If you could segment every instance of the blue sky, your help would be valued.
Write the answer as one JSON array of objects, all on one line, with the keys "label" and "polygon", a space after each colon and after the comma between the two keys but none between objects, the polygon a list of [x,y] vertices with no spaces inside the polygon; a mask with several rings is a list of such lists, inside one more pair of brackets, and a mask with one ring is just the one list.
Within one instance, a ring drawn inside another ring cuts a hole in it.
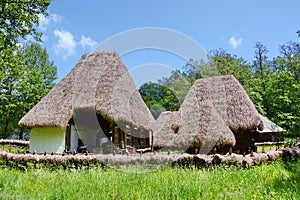
[{"label": "blue sky", "polygon": [[[58,69],[58,80],[64,77],[75,65],[83,53],[89,53],[101,42],[116,34],[132,29],[147,27],[159,27],[177,31],[193,39],[207,51],[222,48],[226,49],[230,53],[242,57],[251,62],[254,57],[254,45],[257,40],[268,46],[270,58],[279,55],[278,46],[289,41],[299,41],[296,31],[300,29],[299,21],[300,17],[300,0],[281,1],[277,0],[208,0],[192,0],[188,1],[170,0],[159,1],[155,0],[149,1],[133,0],[119,1],[111,0],[107,1],[85,0],[53,0],[48,10],[50,14],[47,18],[41,17],[39,29],[44,33],[44,42],[43,46],[47,48],[51,60],[53,60]],[[122,56],[122,59],[129,70],[134,69],[138,66],[150,63],[157,63],[172,68],[180,68],[186,61],[169,53],[153,50],[141,50]],[[163,69],[163,74],[167,74]]]}]

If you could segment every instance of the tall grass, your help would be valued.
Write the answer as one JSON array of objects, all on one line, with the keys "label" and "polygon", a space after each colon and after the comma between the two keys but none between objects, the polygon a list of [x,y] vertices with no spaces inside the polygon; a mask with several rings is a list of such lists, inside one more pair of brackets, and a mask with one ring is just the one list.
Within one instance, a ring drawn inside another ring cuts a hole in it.
[{"label": "tall grass", "polygon": [[107,168],[95,168],[88,170],[56,170],[52,171],[47,169],[22,171],[18,170],[2,168],[0,170],[0,199],[108,199],[214,199],[300,199],[300,161],[289,164],[284,164],[278,161],[271,164],[266,164],[254,167],[246,170],[238,167],[225,167],[198,169],[184,169],[177,167],[167,167],[161,170],[149,173],[137,174],[139,173],[127,173]]}]

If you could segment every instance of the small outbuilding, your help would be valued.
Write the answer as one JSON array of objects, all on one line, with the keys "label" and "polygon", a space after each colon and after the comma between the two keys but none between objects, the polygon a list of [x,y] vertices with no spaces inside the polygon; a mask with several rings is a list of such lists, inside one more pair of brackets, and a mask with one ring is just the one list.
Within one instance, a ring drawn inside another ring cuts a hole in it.
[{"label": "small outbuilding", "polygon": [[75,151],[87,150],[95,153],[101,151],[106,147],[111,150],[112,148],[129,149],[134,150],[140,148],[151,147],[153,142],[152,137],[152,127],[155,120],[136,89],[135,85],[124,64],[115,52],[107,51],[99,51],[88,55],[84,55],[81,59],[66,77],[65,77],[36,105],[19,121],[19,126],[31,129],[30,142],[30,151],[63,153],[65,151]]},{"label": "small outbuilding", "polygon": [[284,141],[284,133],[288,132],[287,131],[270,120],[267,117],[260,115],[260,118],[263,122],[264,126],[263,130],[260,130],[258,129],[252,134],[253,142],[257,143],[270,142],[280,142]]}]

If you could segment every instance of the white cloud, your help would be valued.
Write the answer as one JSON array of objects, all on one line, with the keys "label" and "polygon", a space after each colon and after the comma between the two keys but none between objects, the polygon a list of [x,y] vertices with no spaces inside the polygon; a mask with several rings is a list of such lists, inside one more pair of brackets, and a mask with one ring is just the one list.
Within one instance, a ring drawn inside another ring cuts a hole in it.
[{"label": "white cloud", "polygon": [[40,14],[38,15],[39,17],[39,24],[38,28],[42,31],[46,31],[50,24],[53,23],[59,23],[63,21],[63,17],[55,13],[53,13],[49,14],[46,18],[44,15]]},{"label": "white cloud", "polygon": [[50,19],[49,18],[44,16],[45,15],[39,14],[39,27],[38,25],[39,29],[43,30],[41,31],[46,31],[46,30],[50,23]]},{"label": "white cloud", "polygon": [[54,33],[55,36],[58,37],[58,41],[55,46],[55,53],[58,55],[63,55],[64,60],[65,59],[70,56],[76,54],[76,41],[74,40],[74,36],[69,31],[59,30],[55,30]]},{"label": "white cloud", "polygon": [[55,13],[51,14],[50,15],[51,20],[55,23],[59,23],[63,21],[63,17]]},{"label": "white cloud", "polygon": [[82,34],[81,39],[79,44],[83,47],[82,48],[90,47],[88,48],[93,49],[97,44],[97,42],[96,42],[89,37],[87,37],[84,35],[83,36]]},{"label": "white cloud", "polygon": [[242,40],[243,42],[242,38],[237,38],[236,36],[232,36],[229,40],[229,44],[231,45],[233,49],[235,49],[242,44]]}]

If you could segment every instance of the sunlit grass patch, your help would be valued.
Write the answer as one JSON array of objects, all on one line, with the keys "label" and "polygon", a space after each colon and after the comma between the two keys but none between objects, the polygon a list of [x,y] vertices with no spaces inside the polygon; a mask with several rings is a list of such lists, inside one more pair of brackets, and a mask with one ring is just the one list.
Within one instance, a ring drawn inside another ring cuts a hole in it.
[{"label": "sunlit grass patch", "polygon": [[23,171],[4,168],[0,169],[0,199],[78,199],[82,198],[87,199],[198,199],[290,199],[300,199],[300,189],[299,185],[300,181],[300,161],[287,164],[283,164],[280,160],[269,164],[265,164],[247,169],[231,166],[232,167],[224,166],[198,169],[194,168],[183,169],[178,167],[165,167],[161,169],[147,173],[134,173],[134,167],[130,173],[112,168],[104,168],[94,167],[87,170],[52,170],[44,169]]}]

